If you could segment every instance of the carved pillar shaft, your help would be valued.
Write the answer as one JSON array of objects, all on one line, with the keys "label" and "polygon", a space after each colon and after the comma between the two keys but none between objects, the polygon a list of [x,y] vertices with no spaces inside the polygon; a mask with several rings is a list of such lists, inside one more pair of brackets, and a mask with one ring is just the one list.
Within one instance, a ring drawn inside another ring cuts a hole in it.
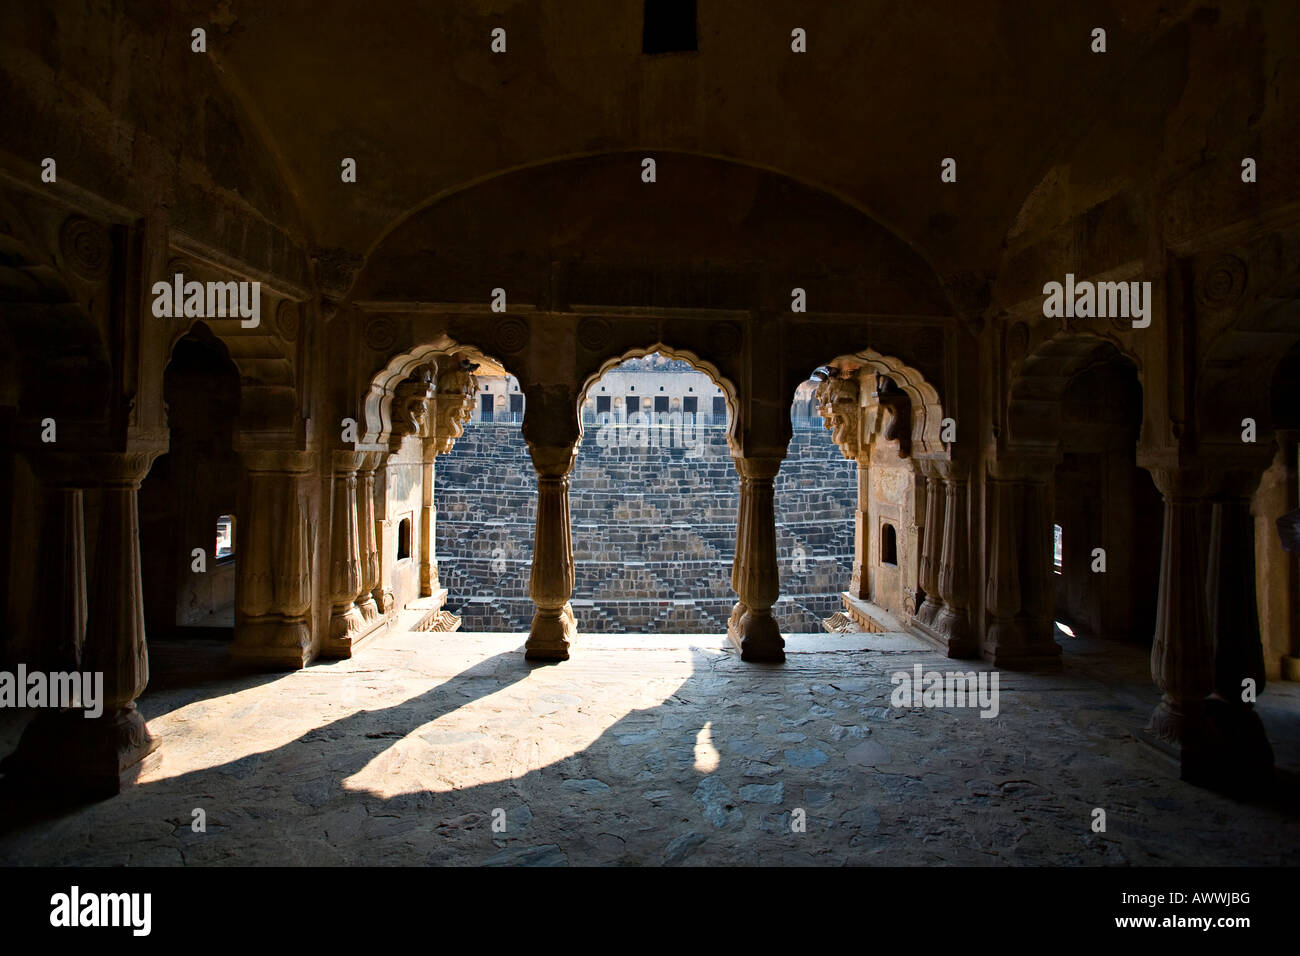
[{"label": "carved pillar shaft", "polygon": [[936,474],[926,473],[926,496],[922,548],[919,572],[920,584],[927,597],[916,615],[922,624],[931,625],[944,605],[939,594],[938,579],[946,508],[942,482]]},{"label": "carved pillar shaft", "polygon": [[577,446],[550,447],[530,445],[530,453],[539,478],[533,558],[530,580],[530,595],[537,606],[526,645],[526,659],[550,661],[566,660],[573,640],[576,636],[576,625],[570,603],[574,582],[569,503],[569,474]]},{"label": "carved pillar shaft", "polygon": [[1248,498],[1233,495],[1213,502],[1206,584],[1207,620],[1215,654],[1215,691],[1229,703],[1243,705],[1243,680],[1253,679],[1257,695],[1265,689],[1265,671],[1256,593],[1254,523]]},{"label": "carved pillar shaft", "polygon": [[84,769],[107,790],[117,791],[124,779],[139,771],[145,758],[158,748],[160,741],[151,735],[134,702],[148,684],[149,668],[144,619],[137,492],[154,456],[150,454],[117,454],[96,456],[101,490],[101,509],[81,670],[103,676],[102,717],[88,722],[96,725],[84,743],[92,751],[86,754]]},{"label": "carved pillar shaft", "polygon": [[310,612],[312,593],[312,498],[307,472],[310,460],[303,452],[243,451],[245,470],[236,528],[237,587],[235,640],[231,647],[232,657],[266,666],[296,668],[306,665],[314,652]]},{"label": "carved pillar shaft", "polygon": [[999,646],[1019,644],[1019,638],[1016,619],[1021,610],[1020,567],[1019,556],[1021,533],[1018,519],[1017,484],[1013,481],[990,479],[987,486],[987,495],[991,512],[991,548],[986,595],[986,603],[990,620],[987,643],[995,657]]},{"label": "carved pillar shaft", "polygon": [[850,594],[858,599],[870,600],[870,542],[871,534],[869,516],[870,486],[869,459],[864,455],[858,459],[856,472],[857,478],[857,504],[855,512],[854,543],[854,557],[850,589]]},{"label": "carved pillar shaft", "polygon": [[[4,774],[24,777],[37,786],[54,786],[67,795],[102,797],[116,794],[158,758],[149,759],[161,742],[151,734],[134,703],[148,683],[149,669],[145,629],[137,495],[140,484],[157,452],[94,453],[37,463],[41,471],[58,470],[52,481],[47,528],[59,536],[57,551],[48,555],[47,573],[61,568],[70,578],[56,586],[71,606],[60,609],[53,657],[61,669],[78,669],[92,678],[92,697],[81,697],[81,709],[43,711],[28,725],[16,750],[4,762]],[[98,486],[100,501],[95,554],[86,575],[82,496],[75,486]],[[70,657],[85,621],[79,665]]]},{"label": "carved pillar shaft", "polygon": [[88,607],[83,498],[82,489],[67,485],[48,485],[46,489],[46,509],[45,526],[40,546],[42,553],[41,603],[49,623],[48,636],[40,645],[40,665],[48,671],[75,671],[80,669],[86,631]]},{"label": "carved pillar shaft", "polygon": [[728,625],[729,638],[740,648],[742,660],[778,662],[785,659],[784,642],[771,609],[779,597],[779,568],[777,558],[773,482],[780,465],[780,458],[735,458],[741,480],[736,552],[733,564],[732,586],[739,599],[732,612]]},{"label": "carved pillar shaft", "polygon": [[[1164,749],[1177,751],[1183,780],[1231,791],[1255,791],[1269,784],[1275,760],[1261,721],[1242,696],[1244,678],[1255,678],[1257,691],[1264,679],[1255,600],[1253,521],[1247,504],[1263,468],[1229,473],[1218,469],[1219,459],[1208,454],[1209,468],[1153,469],[1153,476],[1165,499],[1165,521],[1155,639],[1151,657],[1153,678],[1164,695],[1147,728],[1152,740]],[[1207,549],[1201,548],[1209,510]]]},{"label": "carved pillar shaft", "polygon": [[363,623],[362,613],[355,603],[362,590],[362,559],[357,510],[357,480],[355,456],[350,452],[336,453],[332,498],[330,592],[332,608],[328,646],[331,654],[349,655],[352,641],[360,635]]},{"label": "carved pillar shaft", "polygon": [[436,439],[427,438],[422,441],[422,460],[421,479],[422,489],[420,563],[420,593],[422,597],[433,596],[440,588],[436,552],[436,510],[434,506]]},{"label": "carved pillar shaft", "polygon": [[938,590],[944,606],[935,618],[934,630],[946,642],[949,656],[965,656],[971,652],[973,644],[967,610],[969,576],[967,482],[966,477],[956,468],[949,466],[949,472],[944,475],[944,526],[938,578]]},{"label": "carved pillar shaft", "polygon": [[1165,504],[1158,601],[1154,640],[1151,653],[1152,678],[1163,694],[1163,700],[1152,717],[1151,730],[1165,741],[1180,743],[1184,734],[1199,718],[1204,698],[1214,689],[1213,649],[1205,600],[1205,571],[1199,537],[1201,498],[1181,493],[1167,484],[1161,488]]},{"label": "carved pillar shaft", "polygon": [[102,501],[93,587],[83,660],[84,669],[104,672],[105,711],[129,709],[148,683],[148,659],[145,638],[139,541],[137,492],[147,466],[139,470],[124,465],[101,484]]},{"label": "carved pillar shaft", "polygon": [[1021,601],[1022,606],[1019,621],[1020,649],[1006,662],[1056,661],[1060,654],[1060,647],[1055,638],[1055,601],[1056,591],[1053,552],[1052,491],[1048,483],[1043,481],[1017,482],[1015,493],[1022,504]]},{"label": "carved pillar shaft", "polygon": [[365,623],[373,622],[379,617],[383,600],[380,576],[380,559],[376,533],[375,494],[375,469],[378,464],[378,454],[366,454],[362,467],[357,472],[357,518],[358,526],[361,581],[356,603]]}]

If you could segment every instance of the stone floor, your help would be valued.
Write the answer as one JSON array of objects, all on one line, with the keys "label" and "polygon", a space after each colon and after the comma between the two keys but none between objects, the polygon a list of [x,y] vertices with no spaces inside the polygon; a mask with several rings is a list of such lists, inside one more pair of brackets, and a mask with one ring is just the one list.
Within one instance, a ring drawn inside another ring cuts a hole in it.
[{"label": "stone floor", "polygon": [[[1279,864],[1300,862],[1300,816],[1288,797],[1300,765],[1300,684],[1271,684],[1258,707],[1275,747],[1283,784],[1271,799],[1248,805],[1181,783],[1171,762],[1134,737],[1156,702],[1144,650],[1110,643],[1066,639],[1064,671],[1052,676],[1000,673],[1000,716],[984,720],[972,709],[891,708],[889,674],[921,662],[927,669],[988,669],[983,665],[948,661],[906,636],[870,634],[792,636],[785,666],[745,665],[716,638],[581,637],[572,661],[552,666],[525,663],[519,635],[393,632],[375,639],[352,661],[319,664],[289,675],[238,676],[225,673],[221,646],[159,645],[153,649],[155,678],[139,705],[165,746],[162,764],[118,798],[57,815],[12,805],[3,809],[0,861],[5,864],[149,865],[294,864],[891,864]],[[12,713],[0,729],[0,754],[12,748],[22,725]],[[1092,810],[1106,810],[1107,832],[1092,833]],[[206,833],[190,828],[196,808],[206,814]],[[806,832],[791,832],[801,810]]]}]

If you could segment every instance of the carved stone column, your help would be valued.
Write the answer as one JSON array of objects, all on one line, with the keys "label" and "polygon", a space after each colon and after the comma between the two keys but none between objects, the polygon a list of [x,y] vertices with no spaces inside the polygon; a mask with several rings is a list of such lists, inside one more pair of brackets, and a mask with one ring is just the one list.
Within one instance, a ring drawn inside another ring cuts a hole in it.
[{"label": "carved stone column", "polygon": [[83,491],[78,485],[86,481],[74,463],[58,461],[66,456],[50,453],[41,464],[45,516],[39,545],[40,559],[39,596],[47,624],[36,663],[46,671],[79,671],[87,624],[88,606]]},{"label": "carved stone column", "polygon": [[357,508],[357,472],[363,455],[350,451],[335,451],[334,456],[334,472],[331,535],[330,595],[332,608],[325,650],[330,656],[350,657],[352,644],[362,635],[364,624],[362,612],[356,603],[362,589],[362,559]]},{"label": "carved stone column", "polygon": [[432,596],[441,589],[437,565],[436,544],[435,472],[436,438],[424,438],[422,444],[422,462],[421,477],[422,491],[420,567],[420,594],[423,598]]},{"label": "carved stone column", "polygon": [[773,482],[780,466],[779,457],[734,458],[741,480],[736,552],[733,565],[732,586],[739,599],[732,612],[728,624],[728,636],[741,652],[742,660],[758,662],[781,662],[785,661],[784,642],[771,609],[779,597],[779,569],[777,556]]},{"label": "carved stone column", "polygon": [[1019,555],[1021,536],[1017,499],[1018,485],[1012,480],[990,478],[986,486],[986,494],[991,518],[989,572],[986,588],[986,606],[989,620],[984,653],[995,660],[1000,647],[1019,647],[1024,642],[1016,620],[1021,610],[1020,570]]},{"label": "carved stone column", "polygon": [[1047,480],[1031,480],[1016,484],[1015,494],[1022,503],[1021,598],[1022,605],[1018,633],[1021,643],[1017,649],[1005,648],[995,659],[997,663],[1010,667],[1059,666],[1061,649],[1055,638],[1055,606],[1056,594],[1053,553],[1052,488]]},{"label": "carved stone column", "polygon": [[385,598],[380,577],[380,558],[376,535],[375,490],[375,470],[380,465],[381,453],[370,452],[364,455],[357,474],[357,515],[361,564],[361,590],[355,601],[365,623],[373,623],[393,605],[391,593]]},{"label": "carved stone column", "polygon": [[[151,734],[134,703],[147,684],[149,673],[143,609],[137,491],[158,450],[121,453],[96,453],[85,455],[85,481],[100,488],[101,507],[87,604],[88,612],[80,665],[82,672],[102,676],[101,715],[91,719],[83,709],[42,712],[28,727],[16,751],[4,763],[5,774],[71,796],[100,798],[114,795],[158,761],[159,740]],[[63,640],[76,635],[75,615],[60,629]],[[76,518],[70,512],[62,523],[68,536],[76,535]],[[59,509],[75,507],[77,496],[60,496]],[[75,570],[77,544],[73,541],[71,559]]]},{"label": "carved stone column", "polygon": [[922,547],[919,571],[920,584],[926,596],[924,601],[916,616],[917,621],[931,627],[943,606],[939,593],[939,574],[946,507],[942,481],[934,465],[926,463],[922,465],[926,481],[926,495]]},{"label": "carved stone column", "polygon": [[559,661],[569,659],[569,649],[576,636],[576,625],[570,601],[574,584],[574,569],[571,538],[569,502],[569,474],[576,456],[576,445],[558,446],[538,446],[530,443],[529,449],[538,477],[538,496],[533,557],[530,581],[530,595],[537,607],[526,644],[526,660]]},{"label": "carved stone column", "polygon": [[1205,567],[1200,537],[1200,519],[1204,497],[1203,475],[1189,469],[1167,468],[1152,470],[1153,479],[1164,498],[1164,516],[1157,614],[1151,657],[1152,678],[1164,696],[1152,716],[1148,730],[1154,738],[1182,754],[1183,748],[1204,735],[1204,700],[1214,689],[1214,656],[1205,597]]},{"label": "carved stone column", "polygon": [[236,554],[237,582],[235,639],[230,648],[233,659],[272,668],[300,668],[310,661],[315,652],[311,614],[314,507],[310,477],[311,456],[305,452],[243,449],[240,456],[245,469],[236,526]]},{"label": "carved stone column", "polygon": [[870,547],[871,533],[869,513],[870,485],[869,450],[858,458],[856,471],[857,481],[857,502],[854,515],[854,555],[852,573],[849,591],[852,596],[864,600],[870,600]]},{"label": "carved stone column", "polygon": [[945,642],[950,657],[970,656],[975,649],[967,611],[969,571],[968,484],[964,466],[955,462],[944,462],[939,466],[945,492],[944,529],[938,578],[938,590],[944,606],[934,619],[933,631]]},{"label": "carved stone column", "polygon": [[1206,703],[1211,738],[1205,761],[1192,768],[1192,779],[1218,786],[1257,788],[1273,776],[1273,752],[1252,701],[1265,689],[1265,668],[1256,594],[1254,518],[1250,510],[1250,498],[1260,478],[1257,470],[1218,475],[1212,503],[1206,578],[1207,625],[1214,649],[1214,694]]}]

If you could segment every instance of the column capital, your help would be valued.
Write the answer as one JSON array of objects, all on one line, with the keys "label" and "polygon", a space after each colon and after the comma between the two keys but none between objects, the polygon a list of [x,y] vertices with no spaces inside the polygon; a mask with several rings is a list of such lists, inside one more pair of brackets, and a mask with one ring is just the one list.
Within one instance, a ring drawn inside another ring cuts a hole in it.
[{"label": "column capital", "polygon": [[119,485],[137,488],[148,473],[154,461],[163,451],[156,447],[136,451],[116,452],[98,452],[87,454],[86,459],[93,471],[94,483],[104,485]]},{"label": "column capital", "polygon": [[757,456],[753,457],[733,457],[733,461],[737,470],[741,477],[747,480],[764,479],[770,480],[775,478],[779,471],[783,459],[775,456]]},{"label": "column capital", "polygon": [[351,449],[336,449],[331,452],[331,463],[335,473],[346,473],[360,471],[368,452]]},{"label": "column capital", "polygon": [[528,446],[531,459],[539,477],[545,479],[556,479],[565,477],[570,473],[577,454],[577,444],[563,445],[542,445],[529,442]]}]

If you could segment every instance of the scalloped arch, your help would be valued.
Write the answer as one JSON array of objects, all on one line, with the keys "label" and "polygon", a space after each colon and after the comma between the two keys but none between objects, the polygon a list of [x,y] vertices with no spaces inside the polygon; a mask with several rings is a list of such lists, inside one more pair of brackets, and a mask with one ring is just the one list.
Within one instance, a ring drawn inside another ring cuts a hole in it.
[{"label": "scalloped arch", "polygon": [[942,423],[945,416],[938,392],[925,378],[921,372],[896,357],[882,354],[872,349],[866,349],[859,352],[837,356],[826,364],[859,363],[893,379],[908,396],[912,406],[912,437],[920,453],[913,452],[913,457],[949,459],[952,455],[941,439]]},{"label": "scalloped arch", "polygon": [[392,429],[392,403],[398,384],[410,375],[413,370],[431,360],[455,354],[464,355],[483,364],[489,364],[502,368],[507,374],[514,375],[504,363],[487,355],[474,346],[462,345],[442,333],[431,342],[419,345],[391,357],[385,366],[372,375],[361,405],[361,424],[366,429],[354,447],[359,451],[387,451]]},{"label": "scalloped arch", "polygon": [[579,443],[583,435],[582,406],[586,400],[589,389],[609,371],[629,360],[652,354],[658,354],[684,362],[706,375],[722,390],[728,411],[727,443],[734,457],[739,455],[740,411],[739,393],[735,385],[718,370],[716,366],[689,350],[679,349],[658,342],[645,348],[634,348],[603,362],[596,371],[585,380],[579,392],[577,407],[579,426]]}]

